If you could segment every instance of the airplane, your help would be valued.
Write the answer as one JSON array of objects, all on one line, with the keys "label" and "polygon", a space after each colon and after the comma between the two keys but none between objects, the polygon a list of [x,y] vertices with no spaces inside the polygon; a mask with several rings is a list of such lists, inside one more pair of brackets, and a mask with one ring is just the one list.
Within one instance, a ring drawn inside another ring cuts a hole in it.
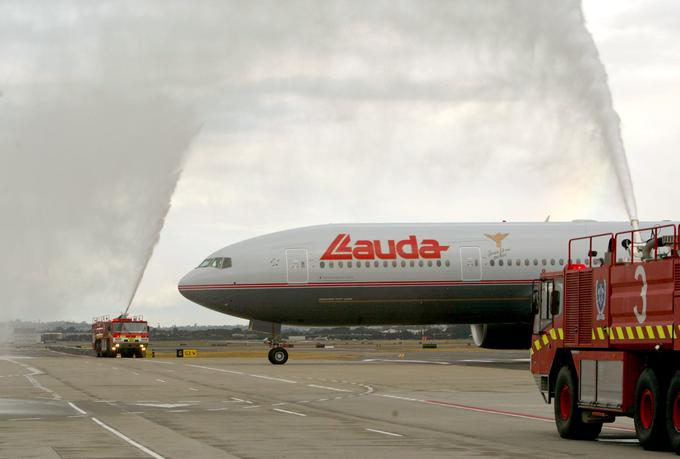
[{"label": "airplane", "polygon": [[[576,241],[570,261],[567,252],[568,240],[591,234],[631,231],[631,222],[599,222],[591,220],[578,220],[570,222],[332,224],[304,227],[267,234],[230,245],[211,254],[179,281],[178,290],[186,299],[216,311],[250,320],[250,329],[271,333],[269,359],[272,364],[284,364],[288,359],[288,353],[278,338],[282,324],[318,326],[470,324],[474,343],[480,347],[495,349],[529,349],[532,328],[532,284],[542,271],[557,271],[572,263],[604,263],[602,256],[608,249],[606,237],[591,248],[583,241]],[[665,222],[643,222],[642,227],[661,225]]]}]

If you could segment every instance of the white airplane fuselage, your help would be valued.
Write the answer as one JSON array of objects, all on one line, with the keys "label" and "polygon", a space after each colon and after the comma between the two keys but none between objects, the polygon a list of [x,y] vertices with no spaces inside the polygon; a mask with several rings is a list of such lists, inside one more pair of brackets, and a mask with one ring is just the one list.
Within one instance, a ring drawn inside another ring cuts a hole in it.
[{"label": "white airplane fuselage", "polygon": [[[563,223],[448,223],[398,224],[333,224],[299,228],[265,235],[228,246],[213,253],[204,262],[181,279],[178,290],[189,300],[216,311],[247,319],[283,324],[331,326],[338,325],[457,324],[530,324],[532,283],[544,271],[561,270],[568,261],[568,240],[590,234],[631,230],[629,222],[604,222],[583,221]],[[588,247],[574,243],[572,263],[588,260]],[[606,239],[599,239],[594,249],[602,253],[606,250]],[[642,223],[643,228],[656,223]]]}]

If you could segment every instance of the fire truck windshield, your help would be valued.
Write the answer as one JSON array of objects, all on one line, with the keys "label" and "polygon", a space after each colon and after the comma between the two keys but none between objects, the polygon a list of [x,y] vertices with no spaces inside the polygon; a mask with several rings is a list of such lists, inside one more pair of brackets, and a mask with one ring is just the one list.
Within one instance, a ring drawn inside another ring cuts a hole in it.
[{"label": "fire truck windshield", "polygon": [[146,332],[147,328],[146,324],[141,322],[114,322],[112,325],[112,331],[121,332]]}]

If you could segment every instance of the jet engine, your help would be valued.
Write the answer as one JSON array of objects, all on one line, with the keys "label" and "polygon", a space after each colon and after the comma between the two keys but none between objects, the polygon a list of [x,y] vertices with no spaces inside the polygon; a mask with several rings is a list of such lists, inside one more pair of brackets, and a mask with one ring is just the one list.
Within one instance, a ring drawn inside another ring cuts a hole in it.
[{"label": "jet engine", "polygon": [[505,324],[475,324],[471,325],[471,332],[473,340],[476,346],[489,349],[529,349],[531,345],[532,327],[530,323],[507,323]]}]

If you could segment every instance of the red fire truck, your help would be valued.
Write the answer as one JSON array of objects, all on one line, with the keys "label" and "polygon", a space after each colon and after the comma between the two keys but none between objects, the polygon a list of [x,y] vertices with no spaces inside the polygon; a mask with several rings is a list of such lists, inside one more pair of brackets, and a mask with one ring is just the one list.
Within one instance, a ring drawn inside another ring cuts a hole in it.
[{"label": "red fire truck", "polygon": [[[646,449],[665,449],[669,447],[680,453],[680,327],[680,263],[678,235],[679,229],[674,224],[613,234],[602,234],[574,239],[569,242],[569,262],[563,271],[544,273],[534,284],[534,326],[531,351],[531,371],[545,402],[554,404],[555,420],[559,434],[564,438],[579,439],[593,439],[598,436],[604,422],[613,422],[616,416],[632,416],[640,444]],[[574,260],[580,253],[577,247],[583,250],[584,262]],[[606,247],[599,259],[597,247]]]},{"label": "red fire truck", "polygon": [[130,317],[126,315],[121,316],[111,319],[106,316],[94,319],[92,327],[92,338],[93,348],[96,352],[97,357],[114,357],[119,354],[123,357],[145,357],[147,349],[149,345],[149,330],[148,323],[140,316],[134,317]]}]

